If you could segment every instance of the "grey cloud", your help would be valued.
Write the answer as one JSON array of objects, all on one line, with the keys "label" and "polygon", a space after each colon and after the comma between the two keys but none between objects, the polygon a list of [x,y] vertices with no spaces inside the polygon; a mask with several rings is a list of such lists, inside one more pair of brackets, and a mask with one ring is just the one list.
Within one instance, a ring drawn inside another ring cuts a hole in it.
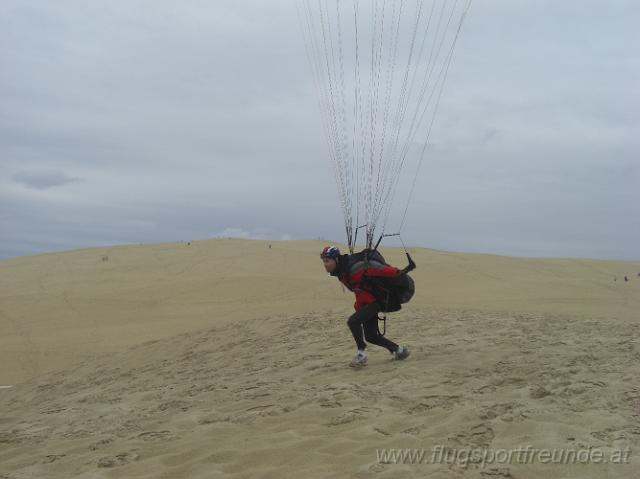
[{"label": "grey cloud", "polygon": [[27,187],[42,190],[65,185],[70,183],[82,181],[82,179],[70,176],[60,171],[21,171],[13,174],[13,180]]},{"label": "grey cloud", "polygon": [[[97,245],[195,239],[226,233],[246,237],[343,239],[342,220],[294,5],[289,1],[184,2],[148,1],[90,3],[71,0],[54,4],[8,0],[0,4],[0,223],[0,257]],[[640,71],[635,48],[640,3],[625,0],[576,2],[488,0],[474,3],[461,36],[402,237],[407,243],[447,249],[541,256],[589,256],[639,259],[640,143]],[[398,195],[396,210],[402,210],[407,196]],[[404,180],[408,185],[414,170],[406,169]],[[394,215],[388,227],[396,229],[398,221]]]}]

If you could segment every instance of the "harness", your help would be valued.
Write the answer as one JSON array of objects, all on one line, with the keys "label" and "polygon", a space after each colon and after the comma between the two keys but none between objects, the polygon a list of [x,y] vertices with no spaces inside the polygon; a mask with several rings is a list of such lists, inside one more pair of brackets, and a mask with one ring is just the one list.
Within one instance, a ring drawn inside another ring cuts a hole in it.
[{"label": "harness", "polygon": [[[380,311],[377,315],[378,322],[377,324],[378,334],[385,336],[387,327],[386,322],[387,318],[386,313],[400,310],[402,304],[408,302],[414,294],[415,288],[413,280],[407,273],[416,268],[415,264],[405,247],[405,252],[409,265],[402,270],[402,274],[394,278],[374,277],[367,275],[367,270],[371,267],[377,268],[389,266],[382,255],[375,249],[366,248],[360,252],[344,256],[347,261],[340,266],[340,272],[336,271],[332,275],[340,276],[345,275],[347,288],[353,292],[354,288],[350,281],[353,275],[363,270],[362,276],[357,288],[372,295],[379,307]],[[383,332],[380,331],[379,322],[383,322]]]}]

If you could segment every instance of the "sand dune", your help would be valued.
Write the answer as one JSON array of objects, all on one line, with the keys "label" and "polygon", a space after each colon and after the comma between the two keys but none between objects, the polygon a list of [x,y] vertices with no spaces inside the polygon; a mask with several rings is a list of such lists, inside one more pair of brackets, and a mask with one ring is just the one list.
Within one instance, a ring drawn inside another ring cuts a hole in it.
[{"label": "sand dune", "polygon": [[[389,321],[389,336],[411,346],[414,354],[405,362],[392,361],[385,351],[370,349],[370,364],[360,371],[346,367],[354,348],[344,322],[353,299],[323,273],[317,257],[318,242],[265,242],[219,240],[87,250],[0,261],[1,385],[14,386],[0,389],[0,478],[93,477],[363,477],[632,477],[638,466],[640,387],[638,380],[638,312],[640,308],[640,262],[524,259],[416,250],[418,297]],[[438,446],[450,451],[515,449],[523,447],[572,450],[595,448],[606,455],[630,447],[628,464],[546,464],[429,462]],[[426,450],[424,459],[411,464],[378,455],[383,448]],[[403,265],[401,251],[388,250],[388,259]]]}]

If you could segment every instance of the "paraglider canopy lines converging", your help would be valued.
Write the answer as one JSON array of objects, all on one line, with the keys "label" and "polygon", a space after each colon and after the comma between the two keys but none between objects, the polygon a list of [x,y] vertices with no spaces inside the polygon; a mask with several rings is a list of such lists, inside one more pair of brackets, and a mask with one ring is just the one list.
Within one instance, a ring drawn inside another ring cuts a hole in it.
[{"label": "paraglider canopy lines converging", "polygon": [[[323,129],[338,190],[349,248],[353,252],[360,230],[364,229],[366,247],[373,247],[376,231],[383,235],[391,217],[397,218],[395,226],[398,232],[402,229],[419,170],[424,158],[457,40],[472,0],[298,0],[298,13],[318,100]],[[403,210],[392,207],[398,191],[406,197]]]}]

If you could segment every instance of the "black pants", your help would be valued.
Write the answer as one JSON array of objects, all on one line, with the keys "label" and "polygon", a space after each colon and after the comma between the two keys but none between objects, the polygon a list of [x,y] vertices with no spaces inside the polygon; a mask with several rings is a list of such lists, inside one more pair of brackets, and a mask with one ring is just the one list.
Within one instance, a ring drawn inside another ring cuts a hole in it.
[{"label": "black pants", "polygon": [[394,352],[398,349],[398,345],[381,335],[378,329],[378,314],[380,310],[378,303],[373,303],[364,306],[349,317],[347,323],[352,333],[358,348],[363,351],[366,347],[365,339],[369,343],[387,348],[390,352]]}]

